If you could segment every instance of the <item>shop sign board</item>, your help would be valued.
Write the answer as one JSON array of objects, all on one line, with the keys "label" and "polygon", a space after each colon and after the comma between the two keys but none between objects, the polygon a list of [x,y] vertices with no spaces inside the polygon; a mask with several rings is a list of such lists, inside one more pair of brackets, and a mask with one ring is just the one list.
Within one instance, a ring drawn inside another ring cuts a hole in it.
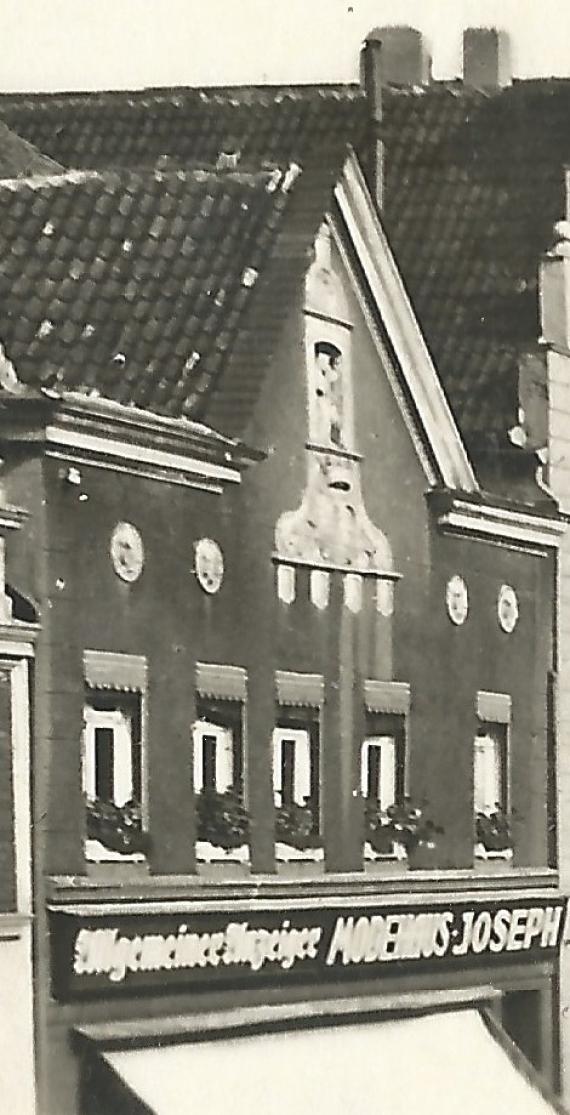
[{"label": "shop sign board", "polygon": [[111,913],[69,909],[50,913],[55,995],[60,997],[168,987],[247,986],[259,982],[307,981],[320,983],[358,976],[373,978],[386,973],[418,968],[448,968],[553,957],[564,938],[567,910],[566,899],[533,899],[437,903],[428,907],[418,905],[298,906],[294,911],[272,908],[235,908],[230,912]]}]

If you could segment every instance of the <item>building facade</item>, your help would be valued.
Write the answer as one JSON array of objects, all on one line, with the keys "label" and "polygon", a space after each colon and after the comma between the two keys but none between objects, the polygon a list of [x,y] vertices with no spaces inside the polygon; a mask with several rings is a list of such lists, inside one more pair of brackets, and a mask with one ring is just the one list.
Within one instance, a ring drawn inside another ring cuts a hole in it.
[{"label": "building facade", "polygon": [[427,1101],[441,1102],[441,1087],[421,1060],[426,1041],[456,1043],[445,1091],[454,1105],[473,1101],[505,1109],[491,1082],[497,1065],[508,1080],[508,1102],[547,1111],[560,1084],[558,977],[567,906],[558,875],[555,707],[557,556],[565,526],[555,503],[522,467],[492,493],[482,481],[414,312],[376,207],[382,190],[380,96],[374,36],[365,61],[367,90],[251,90],[4,102],[6,125],[53,160],[47,174],[22,172],[0,183],[5,235],[0,419],[6,500],[28,514],[7,548],[7,582],[38,618],[33,689],[34,966],[38,1112],[185,1111],[190,1097],[215,1107],[234,1082],[244,1109],[269,1088],[277,1109],[291,1101],[291,1071],[303,1082],[304,1103],[324,1087],[308,1067],[324,1055],[339,1110],[372,1079],[396,1112],[404,1084],[390,1069],[408,1050]]}]

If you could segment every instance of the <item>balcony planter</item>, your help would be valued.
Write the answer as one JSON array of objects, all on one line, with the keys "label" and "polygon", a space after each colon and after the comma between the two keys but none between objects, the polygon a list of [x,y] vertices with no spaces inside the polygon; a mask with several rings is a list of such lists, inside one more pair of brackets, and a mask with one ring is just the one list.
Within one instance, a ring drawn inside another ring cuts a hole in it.
[{"label": "balcony planter", "polygon": [[487,873],[499,873],[512,866],[513,856],[513,844],[509,818],[498,805],[494,811],[480,812],[476,815],[475,823],[476,841],[474,853],[475,857],[475,864],[478,870]]},{"label": "balcony planter", "polygon": [[439,864],[438,837],[444,833],[443,828],[426,816],[425,805],[416,805],[410,797],[405,797],[401,803],[396,803],[388,809],[388,815],[394,831],[394,839],[405,849],[410,869],[415,870],[435,870]]},{"label": "balcony planter", "polygon": [[149,834],[143,830],[140,804],[132,800],[120,806],[97,799],[86,799],[86,835],[85,850],[87,859],[93,862],[144,862],[150,846]]},{"label": "balcony planter", "polygon": [[231,790],[221,793],[211,789],[200,791],[196,799],[197,836],[196,843],[196,859],[203,868],[215,868],[216,874],[221,867],[223,874],[241,875],[249,873],[249,816],[238,794]]}]

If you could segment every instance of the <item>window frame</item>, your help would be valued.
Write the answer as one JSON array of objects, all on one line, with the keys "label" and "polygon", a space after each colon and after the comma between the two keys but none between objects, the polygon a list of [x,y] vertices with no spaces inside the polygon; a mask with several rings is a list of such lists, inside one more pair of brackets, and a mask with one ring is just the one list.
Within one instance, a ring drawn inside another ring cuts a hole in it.
[{"label": "window frame", "polygon": [[487,729],[499,729],[499,734],[503,737],[501,745],[502,755],[502,770],[499,778],[502,783],[500,805],[506,816],[510,815],[512,808],[512,772],[511,768],[512,758],[512,697],[507,693],[478,690],[476,700],[477,728],[472,744],[473,750],[472,760],[473,780],[473,815],[475,820],[477,815],[476,802],[475,769],[475,744],[478,737],[491,734]]},{"label": "window frame", "polygon": [[[366,710],[365,735],[360,745],[359,760],[360,792],[364,801],[371,801],[370,796],[363,793],[363,761],[366,745],[375,740],[390,738],[394,740],[395,761],[394,766],[395,774],[394,803],[402,802],[408,792],[409,784],[409,742],[408,719],[407,713],[401,712],[396,713]],[[380,799],[375,799],[380,805]]]},{"label": "window frame", "polygon": [[[203,784],[197,789],[195,777],[197,766],[197,735],[201,724],[210,726],[215,729],[232,732],[232,773],[231,782],[225,789],[234,793],[247,808],[246,793],[246,767],[244,750],[245,738],[245,711],[244,702],[236,697],[216,697],[196,694],[196,714],[191,733],[192,749],[192,786],[194,794],[198,795],[204,789]],[[202,770],[204,760],[202,751]]]},{"label": "window frame", "polygon": [[30,916],[32,912],[32,884],[31,865],[32,861],[31,820],[31,703],[29,662],[33,660],[32,645],[22,641],[15,656],[9,646],[4,645],[0,653],[0,670],[8,672],[10,691],[10,729],[9,764],[12,784],[11,789],[13,857],[12,864],[13,903],[0,910],[0,921],[18,915]]},{"label": "window frame", "polygon": [[[140,808],[141,821],[140,828],[143,834],[149,833],[148,718],[147,666],[145,657],[104,651],[84,651],[84,692],[81,743],[81,785],[84,798],[96,801],[96,756],[88,756],[88,732],[99,723],[100,727],[113,727],[113,716],[115,720],[114,730],[129,732],[130,746],[130,770],[127,776],[131,783],[131,798]],[[84,853],[88,863],[128,862],[142,856],[142,852],[120,852],[109,849],[96,854],[90,846],[90,839],[84,829]],[[113,756],[113,782],[118,766]],[[121,725],[116,719],[122,715],[125,722]],[[115,788],[113,804],[117,804]]]},{"label": "window frame", "polygon": [[[484,812],[489,808],[493,809],[497,803],[502,812],[508,816],[511,810],[510,748],[510,726],[502,721],[483,720],[479,718],[476,732],[473,742],[473,810],[475,818],[479,812]],[[476,765],[475,757],[478,739],[492,739],[497,745],[499,794],[494,803],[480,810],[477,805]]]},{"label": "window frame", "polygon": [[271,760],[273,801],[275,810],[283,806],[282,790],[280,803],[276,801],[275,776],[275,767],[277,744],[276,733],[280,732],[286,740],[288,732],[307,733],[309,746],[309,780],[310,798],[312,802],[313,828],[314,835],[323,837],[322,750],[322,719],[320,706],[295,706],[276,702],[275,723],[271,739]]}]

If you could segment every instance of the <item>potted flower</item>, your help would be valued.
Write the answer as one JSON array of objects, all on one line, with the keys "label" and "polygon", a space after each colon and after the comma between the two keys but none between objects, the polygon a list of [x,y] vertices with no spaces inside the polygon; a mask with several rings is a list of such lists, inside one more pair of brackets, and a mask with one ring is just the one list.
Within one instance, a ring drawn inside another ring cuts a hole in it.
[{"label": "potted flower", "polygon": [[316,861],[322,858],[322,839],[316,829],[315,818],[315,812],[308,797],[302,804],[293,802],[283,804],[276,806],[275,827],[275,836],[276,844],[281,846],[276,849],[277,857],[284,860],[299,859]]},{"label": "potted flower", "polygon": [[132,799],[120,806],[112,802],[86,798],[87,840],[96,841],[106,850],[125,856],[144,855],[148,852],[150,842],[148,833],[143,830],[140,804]]},{"label": "potted flower", "polygon": [[509,817],[502,808],[500,803],[495,803],[495,809],[477,812],[475,820],[476,844],[475,854],[478,859],[511,859],[513,854],[513,843]]},{"label": "potted flower", "polygon": [[387,813],[395,834],[395,840],[405,848],[410,867],[415,869],[422,868],[434,868],[436,863],[438,838],[444,831],[442,827],[435,824],[431,818],[426,815],[425,805],[419,805],[414,803],[411,797],[405,796],[402,801],[389,807]]},{"label": "potted flower", "polygon": [[232,789],[222,792],[207,787],[197,795],[196,803],[197,821],[197,841],[206,846],[202,850],[208,859],[215,858],[215,849],[222,850],[226,853],[244,849],[245,859],[248,855],[247,848],[249,833],[249,816],[238,792]]},{"label": "potted flower", "polygon": [[365,800],[364,809],[365,841],[369,847],[365,847],[365,853],[366,857],[374,858],[381,857],[401,858],[401,851],[403,847],[389,812],[382,809],[377,800]]}]

